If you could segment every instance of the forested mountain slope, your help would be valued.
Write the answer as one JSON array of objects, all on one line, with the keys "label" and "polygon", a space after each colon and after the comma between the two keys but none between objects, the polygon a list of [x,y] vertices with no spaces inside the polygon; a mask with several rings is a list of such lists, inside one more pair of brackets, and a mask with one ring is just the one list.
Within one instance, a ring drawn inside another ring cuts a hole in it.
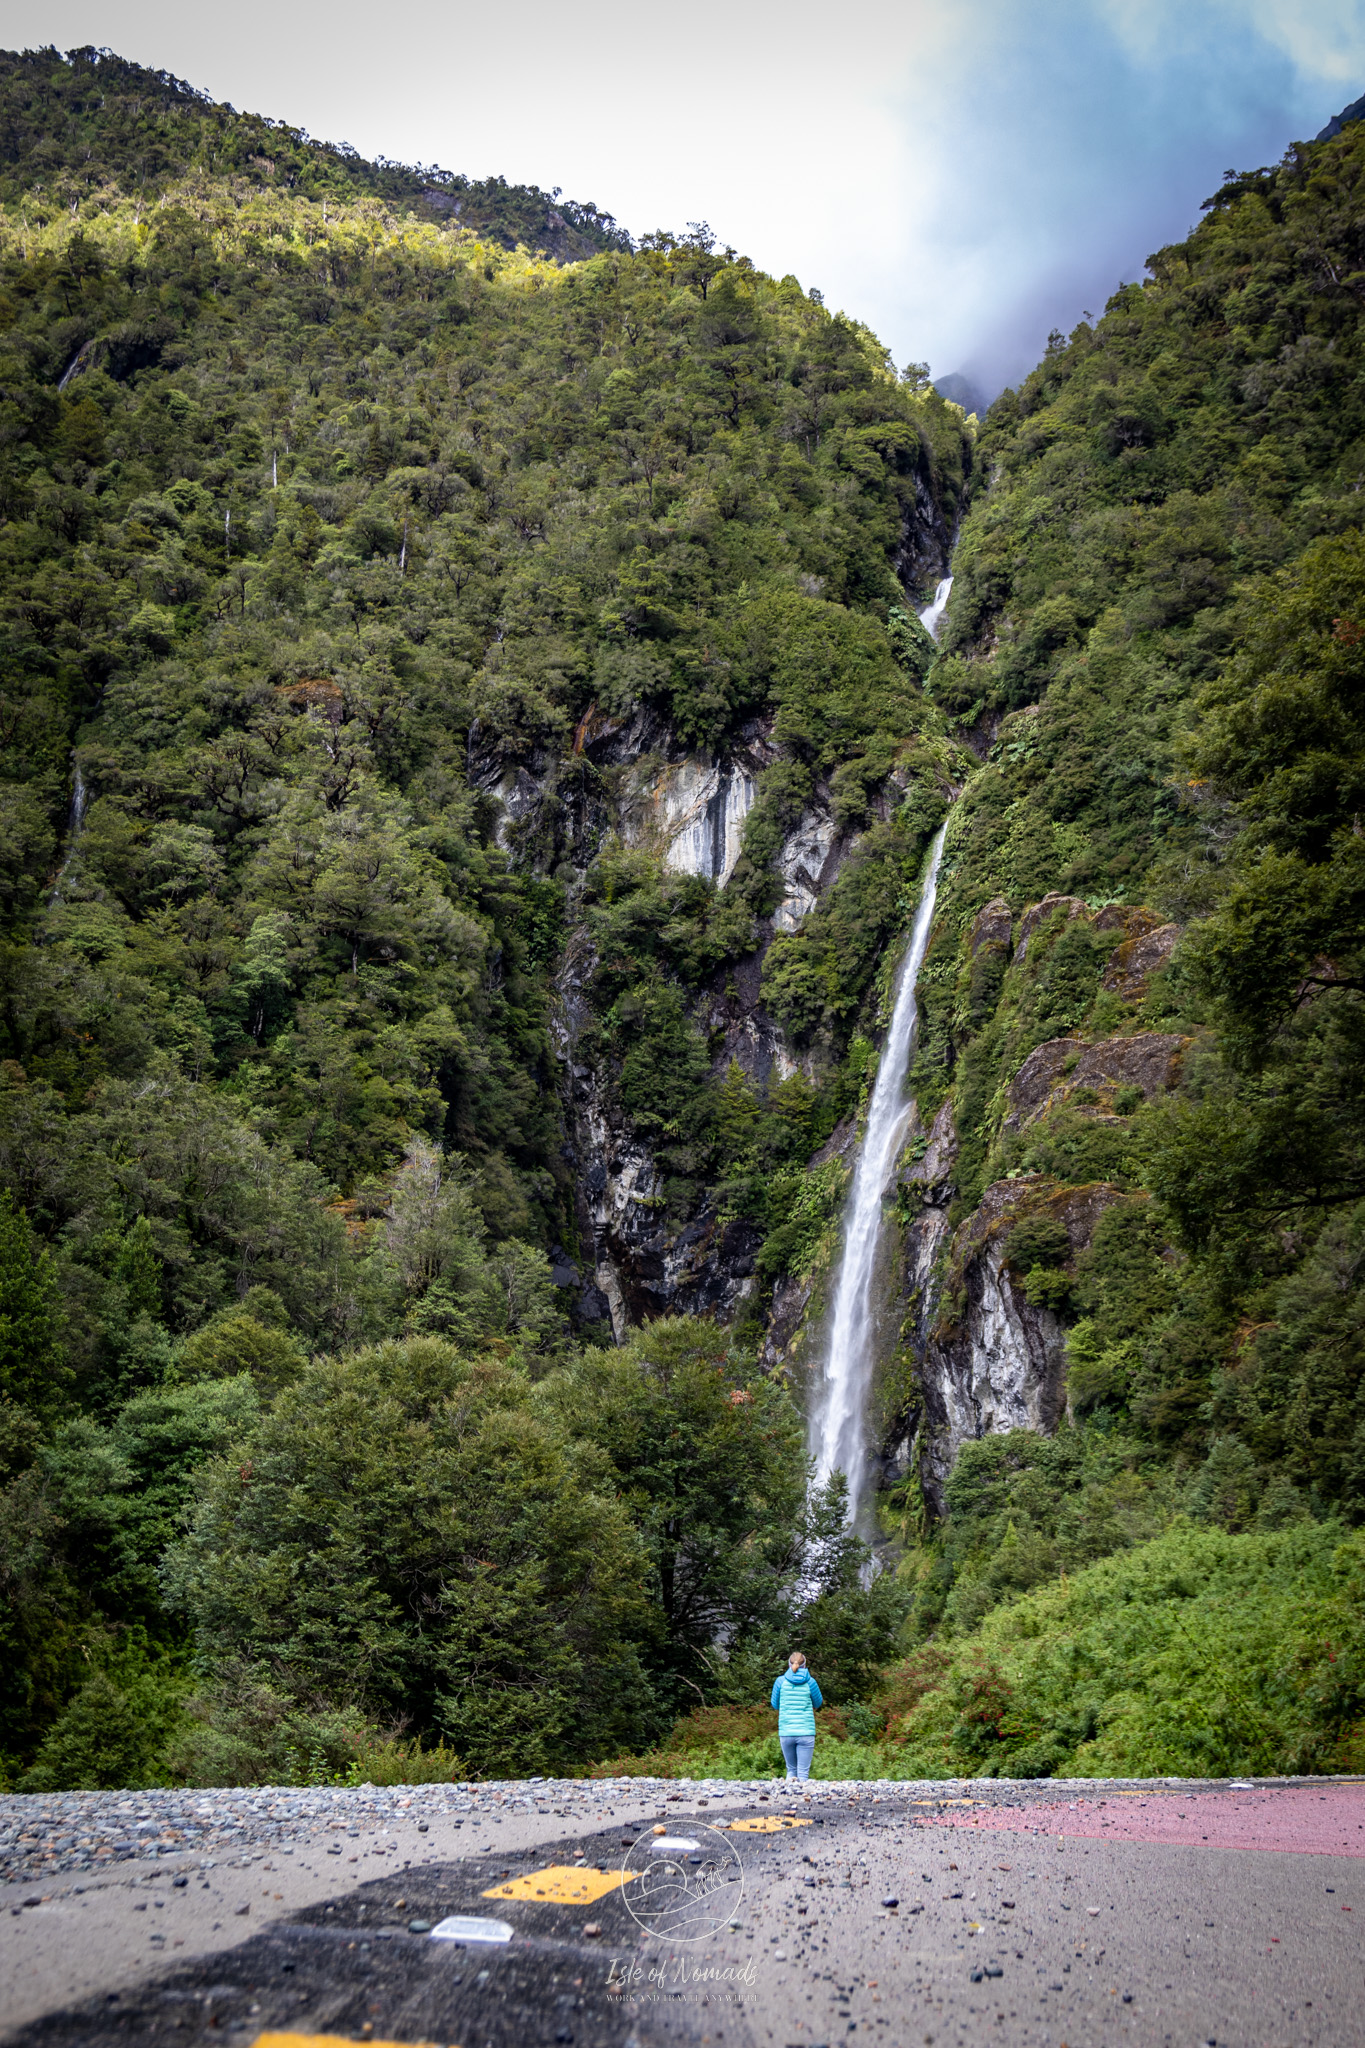
[{"label": "forested mountain slope", "polygon": [[317,142],[300,129],[215,102],[186,82],[90,47],[62,54],[54,49],[0,53],[0,199],[39,208],[121,193],[149,202],[188,179],[231,180],[240,194],[274,190],[322,201],[385,200],[391,210],[421,218],[454,218],[510,250],[520,243],[565,261],[606,248],[630,248],[630,237],[593,204],[567,201],[534,187],[510,186],[500,177],[475,181],[439,168],[363,160],[351,146]]},{"label": "forested mountain slope", "polygon": [[[1365,280],[1365,128],[1355,126],[1223,187],[1190,240],[1153,256],[1149,282],[1126,288],[994,407],[977,451],[981,484],[959,542],[949,632],[927,688],[983,759],[951,823],[940,919],[924,976],[918,1103],[927,1135],[904,1176],[904,1346],[884,1392],[888,1444],[910,1530],[927,1502],[949,1516],[915,1562],[920,1629],[970,1635],[990,1608],[1188,1516],[1241,1533],[1360,1517],[1365,1494],[1361,1265],[1365,1152],[1362,981],[1361,718],[1365,608],[1361,303]],[[1149,1721],[1114,1746],[1106,1690],[1127,1685],[1099,1631],[1072,1674],[1090,1709],[1057,1695],[1045,1711],[1002,1677],[986,1709],[955,1716],[943,1757],[972,1768],[1169,1768],[1169,1758],[1232,1753]],[[1239,1688],[1225,1664],[1226,1710],[1248,1756],[1239,1698],[1255,1695],[1256,1755],[1322,1758],[1361,1715],[1362,1665],[1331,1625],[1291,1679],[1282,1661]],[[1315,1736],[1276,1741],[1266,1733],[1296,1685],[1322,1710]],[[975,1649],[977,1672],[1012,1654],[1008,1619]],[[1278,1627],[1249,1591],[1246,1629]]]},{"label": "forested mountain slope", "polygon": [[[682,1709],[759,1697],[772,1656],[799,1632],[869,1769],[1325,1768],[1359,1759],[1361,1390],[1362,1064],[1360,696],[1365,628],[1360,312],[1365,266],[1360,124],[1225,186],[1201,226],[975,424],[853,322],[694,229],[631,246],[597,210],[352,158],[103,56],[6,59],[0,266],[0,1160],[1,1756],[11,1784],[564,1768],[659,1741]],[[801,1418],[862,1101],[930,837],[950,817],[921,1004],[916,1121],[895,1188],[876,1407],[886,1571],[869,1583],[835,1491],[806,1499]],[[914,618],[957,546],[942,647]]]},{"label": "forested mountain slope", "polygon": [[[18,1772],[67,1701],[44,1772],[146,1771],[174,1717],[191,1623],[220,1707],[204,1772],[265,1769],[317,1743],[332,1761],[365,1717],[456,1740],[467,1763],[556,1764],[666,1727],[719,1633],[757,1641],[788,1612],[801,1557],[826,1553],[851,1682],[891,1646],[886,1595],[864,1596],[836,1514],[804,1507],[796,1410],[707,1320],[603,1353],[649,1310],[714,1303],[760,1327],[775,1277],[799,1267],[835,1210],[838,1176],[807,1186],[805,1160],[858,1098],[889,949],[909,912],[920,853],[969,757],[918,688],[933,651],[906,604],[942,571],[972,458],[969,426],[914,373],[900,380],[868,333],[696,231],[563,266],[393,203],[387,177],[109,60],[41,54],[6,66],[9,190],[0,224],[3,1042],[5,1604],[0,1744]],[[218,1462],[193,1545],[176,1549],[195,1468]],[[82,1728],[120,1735],[91,1763]],[[810,1052],[805,1070],[784,1050],[783,1021]]]},{"label": "forested mountain slope", "polygon": [[[1365,614],[1361,307],[1365,289],[1365,128],[1353,123],[1273,169],[1229,180],[1190,239],[1151,258],[1149,281],[1123,290],[993,407],[980,436],[944,642],[925,689],[980,761],[951,814],[922,992],[915,1131],[901,1168],[876,1419],[883,1450],[882,1526],[899,1539],[915,1649],[872,1694],[843,1757],[850,1774],[1117,1774],[1358,1769],[1365,1755],[1365,1646],[1360,1603],[1365,1495],[1362,757]],[[650,1767],[762,1769],[763,1715],[734,1712],[686,1723]],[[819,1356],[798,1334],[788,1355],[799,1369]]]}]

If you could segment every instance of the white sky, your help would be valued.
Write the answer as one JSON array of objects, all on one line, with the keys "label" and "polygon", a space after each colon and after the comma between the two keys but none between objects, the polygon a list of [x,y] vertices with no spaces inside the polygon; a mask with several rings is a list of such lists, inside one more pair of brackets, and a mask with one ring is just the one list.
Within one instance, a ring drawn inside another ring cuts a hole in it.
[{"label": "white sky", "polygon": [[966,368],[992,391],[1033,364],[1052,326],[1067,327],[1140,269],[1148,251],[1185,233],[1226,170],[1271,162],[1365,90],[1365,0],[848,0],[840,7],[803,0],[697,0],[686,10],[608,0],[492,6],[410,0],[400,9],[245,0],[221,9],[151,0],[4,0],[2,41],[10,47],[94,43],[182,77],[232,104],[289,120],[363,152],[533,183],[601,204],[634,233],[700,218],[770,272],[793,273],[878,331],[899,362],[928,360],[936,374]]}]

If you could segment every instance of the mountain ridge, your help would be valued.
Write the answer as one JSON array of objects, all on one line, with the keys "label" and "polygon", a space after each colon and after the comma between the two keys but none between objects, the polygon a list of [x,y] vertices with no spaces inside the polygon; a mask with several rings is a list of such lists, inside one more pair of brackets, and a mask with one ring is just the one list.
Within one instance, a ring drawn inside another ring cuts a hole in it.
[{"label": "mountain ridge", "polygon": [[390,159],[366,160],[349,145],[320,142],[292,124],[240,111],[167,72],[155,71],[89,45],[62,53],[53,48],[0,54],[0,200],[54,185],[66,202],[110,176],[152,196],[196,166],[214,176],[234,175],[256,190],[279,188],[312,198],[344,200],[365,195],[389,201],[422,218],[453,218],[511,250],[521,241],[562,261],[577,260],[599,249],[632,247],[630,236],[594,204],[566,201],[535,186],[510,185],[500,176],[475,181],[435,166],[412,166]]}]

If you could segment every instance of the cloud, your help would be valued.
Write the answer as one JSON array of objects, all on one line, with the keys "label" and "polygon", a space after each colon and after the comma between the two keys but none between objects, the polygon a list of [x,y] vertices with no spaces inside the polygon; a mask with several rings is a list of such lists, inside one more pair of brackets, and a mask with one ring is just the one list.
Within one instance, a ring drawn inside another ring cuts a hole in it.
[{"label": "cloud", "polygon": [[877,329],[900,362],[927,359],[939,373],[963,367],[994,390],[1036,361],[1051,326],[1067,327],[1140,269],[1149,251],[1185,233],[1226,169],[1270,162],[1365,89],[1365,0],[848,0],[837,10],[811,0],[697,0],[687,11],[615,0],[524,0],[515,13],[461,0],[412,0],[391,20],[358,1],[244,0],[224,15],[166,0],[10,0],[7,31],[16,42],[98,43],[187,77],[218,96],[378,153],[554,186],[608,207],[635,232],[706,217],[721,236],[779,275],[789,271]]},{"label": "cloud", "polygon": [[1314,133],[1340,100],[1365,86],[1365,37],[1360,6],[1328,0],[1319,15],[1272,0],[1250,7],[1207,0],[1073,1],[1029,10],[978,0],[958,16],[969,28],[942,81],[942,101],[962,110],[931,121],[934,179],[906,232],[906,278],[920,280],[883,319],[894,331],[915,330],[927,337],[925,352],[938,368],[965,367],[992,389],[1036,361],[1051,326],[1069,327],[1086,307],[1098,311],[1119,282],[1140,274],[1147,253],[1186,232],[1227,167],[1276,161],[1293,137]]}]

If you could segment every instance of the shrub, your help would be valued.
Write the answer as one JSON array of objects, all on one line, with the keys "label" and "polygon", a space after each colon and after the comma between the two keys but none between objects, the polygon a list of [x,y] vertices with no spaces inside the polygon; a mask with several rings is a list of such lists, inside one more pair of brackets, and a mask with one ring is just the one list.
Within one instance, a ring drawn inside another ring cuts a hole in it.
[{"label": "shrub", "polygon": [[139,1644],[112,1658],[82,1685],[47,1732],[32,1766],[19,1779],[17,1789],[22,1792],[140,1788],[165,1782],[165,1751],[184,1719],[188,1683],[182,1671],[169,1659],[151,1661]]}]

